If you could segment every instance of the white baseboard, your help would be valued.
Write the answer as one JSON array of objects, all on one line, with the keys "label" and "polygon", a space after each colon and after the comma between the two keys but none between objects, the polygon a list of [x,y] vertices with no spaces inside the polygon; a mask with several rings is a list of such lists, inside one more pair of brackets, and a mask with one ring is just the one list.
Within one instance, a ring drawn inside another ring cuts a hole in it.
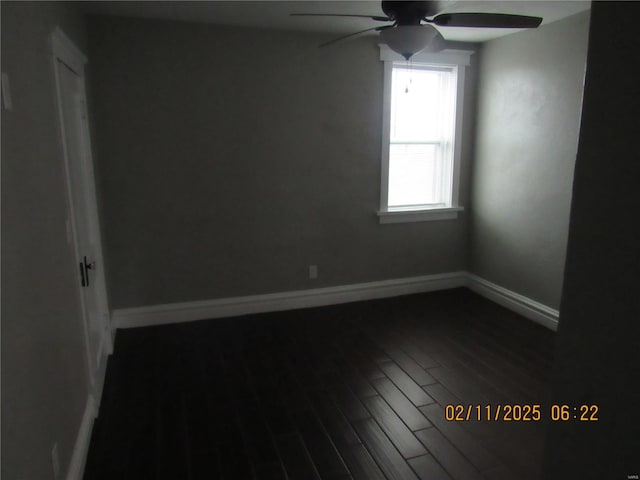
[{"label": "white baseboard", "polygon": [[439,274],[323,288],[213,300],[179,303],[113,310],[113,325],[117,328],[128,328],[226,317],[257,313],[313,307],[344,303],[455,288],[466,286],[466,271]]},{"label": "white baseboard", "polygon": [[557,330],[559,314],[558,310],[553,309],[545,305],[470,273],[467,273],[467,286],[473,291],[525,317],[554,331]]},{"label": "white baseboard", "polygon": [[114,310],[112,320],[114,328],[128,328],[220,318],[250,314],[321,306],[448,289],[466,286],[476,293],[552,330],[557,330],[559,311],[465,271],[448,273],[322,288],[278,293],[159,305]]},{"label": "white baseboard", "polygon": [[85,409],[74,447],[71,459],[67,473],[66,480],[82,480],[85,465],[90,442],[94,420],[97,414],[97,408],[93,395],[89,395],[86,404]]}]

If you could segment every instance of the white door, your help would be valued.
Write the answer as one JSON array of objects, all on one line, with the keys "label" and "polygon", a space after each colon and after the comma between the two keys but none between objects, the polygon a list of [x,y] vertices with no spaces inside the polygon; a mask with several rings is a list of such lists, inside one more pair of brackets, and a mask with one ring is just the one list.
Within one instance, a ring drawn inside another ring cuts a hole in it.
[{"label": "white door", "polygon": [[70,234],[76,254],[76,268],[80,298],[85,325],[85,333],[90,379],[93,384],[104,365],[102,359],[111,351],[111,333],[105,281],[102,262],[102,255],[89,132],[84,87],[84,73],[77,59],[68,58],[71,50],[61,52],[54,49],[54,69],[56,77],[60,123],[69,198],[70,222]]}]

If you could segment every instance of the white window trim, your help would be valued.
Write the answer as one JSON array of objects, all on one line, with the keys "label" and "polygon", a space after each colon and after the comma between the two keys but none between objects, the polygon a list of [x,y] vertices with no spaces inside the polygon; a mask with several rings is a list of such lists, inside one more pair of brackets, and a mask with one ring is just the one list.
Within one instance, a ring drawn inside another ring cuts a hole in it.
[{"label": "white window trim", "polygon": [[381,186],[380,209],[377,213],[380,223],[397,223],[452,219],[456,219],[459,212],[465,209],[459,205],[459,185],[461,154],[465,79],[465,67],[470,64],[470,57],[475,52],[466,50],[445,50],[435,53],[420,53],[413,56],[412,61],[419,63],[424,63],[438,65],[454,65],[458,67],[457,72],[456,122],[454,136],[453,178],[452,187],[452,206],[445,208],[413,209],[409,208],[388,208],[388,192],[391,92],[393,62],[405,61],[403,57],[393,51],[386,44],[380,44],[380,60],[384,62],[383,120],[382,127],[381,176]]}]

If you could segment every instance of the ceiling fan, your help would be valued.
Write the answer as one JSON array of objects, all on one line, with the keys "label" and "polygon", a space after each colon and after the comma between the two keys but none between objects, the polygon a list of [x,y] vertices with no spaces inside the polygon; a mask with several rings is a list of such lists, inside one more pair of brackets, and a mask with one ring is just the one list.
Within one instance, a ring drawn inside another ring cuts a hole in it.
[{"label": "ceiling fan", "polygon": [[369,31],[378,31],[382,40],[393,50],[409,60],[414,54],[424,50],[434,52],[444,48],[444,39],[438,30],[433,26],[444,27],[501,28],[537,28],[544,19],[540,17],[508,14],[502,13],[437,13],[437,1],[382,1],[382,9],[385,16],[373,15],[300,13],[293,13],[292,16],[319,16],[358,17],[369,18],[375,21],[384,22],[392,22],[392,25],[384,25],[370,28],[339,37],[323,44],[319,47],[326,46]]}]

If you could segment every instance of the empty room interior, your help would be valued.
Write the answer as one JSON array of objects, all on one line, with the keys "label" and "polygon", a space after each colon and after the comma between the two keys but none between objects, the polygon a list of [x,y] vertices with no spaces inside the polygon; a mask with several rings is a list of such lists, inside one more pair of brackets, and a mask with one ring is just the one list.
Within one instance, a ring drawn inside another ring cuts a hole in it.
[{"label": "empty room interior", "polygon": [[640,3],[563,1],[323,2],[20,2],[1,1],[2,134],[2,321],[1,326],[2,478],[7,480],[182,479],[321,480],[640,479],[640,379],[639,210],[640,149],[637,136],[640,90],[636,75]]}]

